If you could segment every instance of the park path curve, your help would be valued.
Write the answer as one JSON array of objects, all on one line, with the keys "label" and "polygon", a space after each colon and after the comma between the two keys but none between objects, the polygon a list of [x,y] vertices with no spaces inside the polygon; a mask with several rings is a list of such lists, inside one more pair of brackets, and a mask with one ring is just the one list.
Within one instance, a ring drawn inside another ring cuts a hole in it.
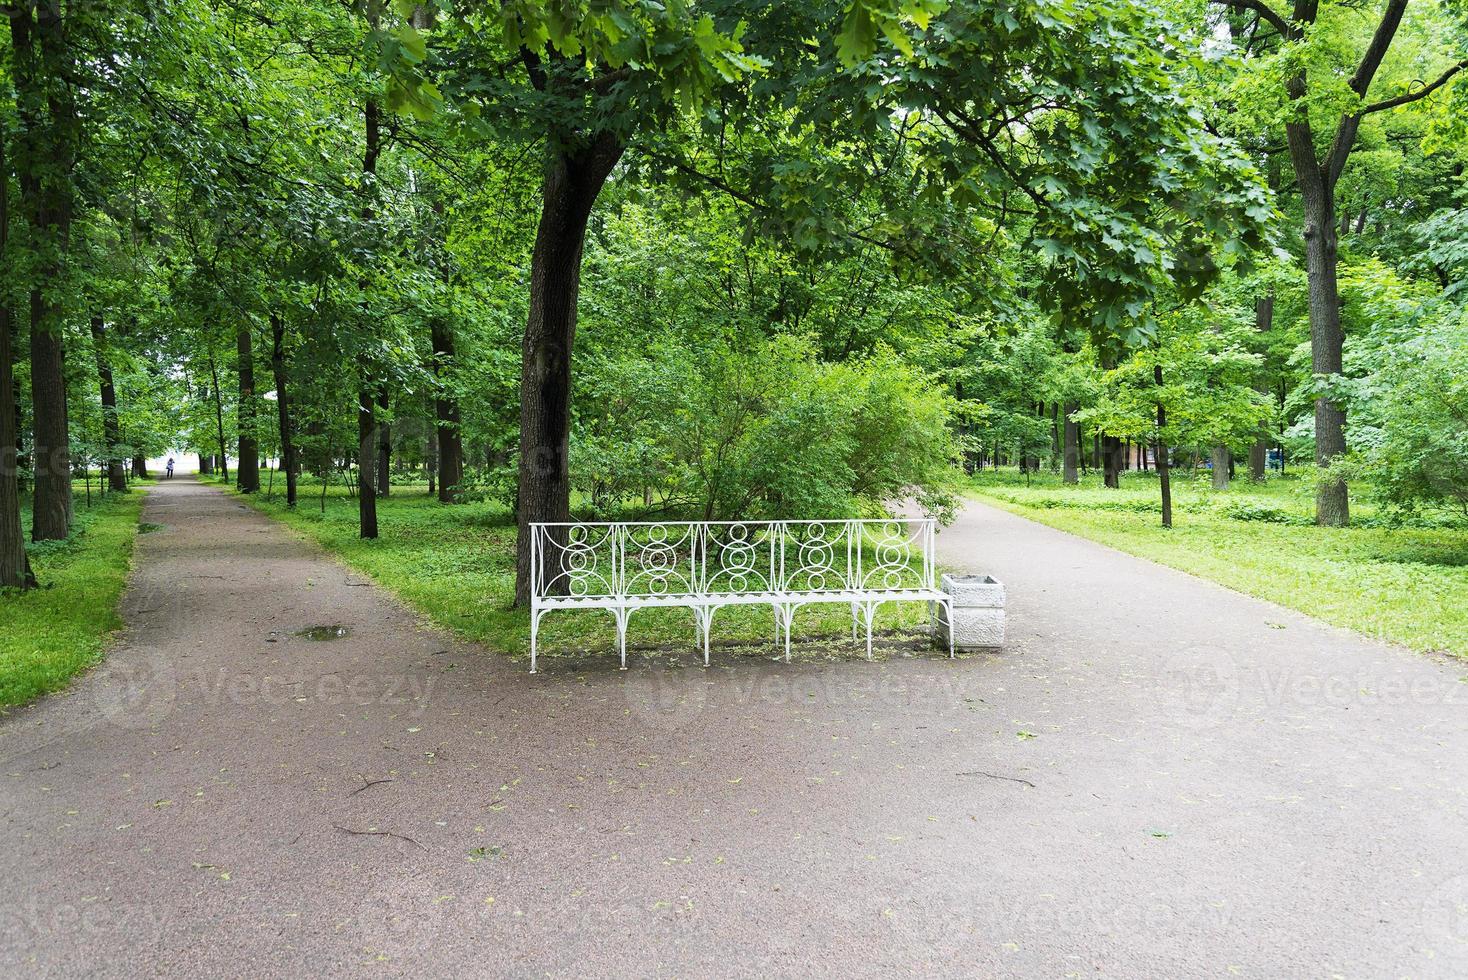
[{"label": "park path curve", "polygon": [[[1010,645],[1000,654],[788,665],[728,654],[712,669],[644,661],[621,673],[602,661],[531,677],[506,659],[445,637],[311,545],[217,490],[184,478],[152,488],[143,518],[164,527],[141,538],[124,612],[130,627],[103,665],[58,695],[0,717],[0,974],[58,976],[1083,976],[1465,976],[1468,962],[1468,667],[1388,647],[976,503],[939,540],[948,564],[994,574],[1010,588]],[[308,626],[346,624],[350,637],[317,643],[294,635]]]}]

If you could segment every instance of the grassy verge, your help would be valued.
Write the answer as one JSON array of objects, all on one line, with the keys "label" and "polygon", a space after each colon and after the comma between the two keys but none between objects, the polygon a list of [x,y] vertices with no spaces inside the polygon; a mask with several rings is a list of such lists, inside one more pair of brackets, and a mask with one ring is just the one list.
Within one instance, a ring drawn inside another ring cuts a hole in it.
[{"label": "grassy verge", "polygon": [[1121,489],[1107,490],[1094,475],[1077,487],[1066,487],[1052,474],[1037,475],[1028,483],[1011,472],[975,476],[973,494],[1022,516],[1200,576],[1375,638],[1400,643],[1420,651],[1440,651],[1468,659],[1468,526],[1445,515],[1395,523],[1365,500],[1352,500],[1353,527],[1333,530],[1312,525],[1313,493],[1307,481],[1278,477],[1260,486],[1237,480],[1227,491],[1213,491],[1205,478],[1176,480],[1174,529],[1161,529],[1157,480],[1150,474],[1126,474]]},{"label": "grassy verge", "polygon": [[[323,508],[320,482],[303,481],[298,508],[288,510],[280,493],[243,497],[249,504],[308,536],[439,624],[464,637],[516,657],[528,657],[529,617],[513,607],[515,529],[506,510],[496,503],[473,503],[445,506],[428,497],[425,485],[394,485],[390,496],[378,502],[380,538],[370,542],[357,537],[357,504],[340,485],[328,487]],[[566,611],[547,616],[541,624],[541,654],[550,657],[580,657],[592,652],[602,655],[615,648],[615,633],[609,613],[598,611]],[[800,610],[793,633],[804,658],[865,656],[850,640],[850,609],[827,605]],[[630,619],[628,646],[687,658],[697,644],[693,618],[688,610],[654,609],[637,613]],[[773,616],[767,607],[730,608],[718,612],[713,633],[716,644],[738,644],[752,655],[769,655],[773,649]],[[915,603],[886,605],[878,614],[876,627],[889,633],[885,647],[892,649],[891,631],[898,630],[903,650],[916,645],[911,629],[926,621],[926,609]]]},{"label": "grassy verge", "polygon": [[[144,496],[142,492],[101,496],[93,491],[90,508],[81,492],[76,494],[76,524],[68,541],[33,544],[28,548],[30,560],[42,588],[22,593],[0,591],[0,705],[16,704],[64,687],[73,676],[99,662],[109,635],[122,625],[116,609],[127,579]],[[21,514],[25,525],[30,526],[28,503]]]}]

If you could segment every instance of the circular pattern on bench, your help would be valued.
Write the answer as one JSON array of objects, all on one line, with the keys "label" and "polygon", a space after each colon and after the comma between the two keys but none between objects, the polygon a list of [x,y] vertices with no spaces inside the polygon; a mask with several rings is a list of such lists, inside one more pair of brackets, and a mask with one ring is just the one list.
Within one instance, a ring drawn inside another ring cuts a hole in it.
[{"label": "circular pattern on bench", "polygon": [[[845,588],[849,573],[846,568],[837,566],[836,544],[840,544],[846,528],[842,526],[830,537],[824,523],[814,523],[803,527],[804,539],[798,539],[796,556],[798,565],[786,578],[786,589],[790,591],[830,591]],[[843,565],[846,555],[842,553]]]},{"label": "circular pattern on bench", "polygon": [[738,593],[749,591],[751,583],[767,585],[764,575],[758,572],[756,566],[761,553],[756,541],[756,532],[748,525],[740,523],[727,526],[727,540],[714,538],[715,568],[709,576],[709,586]]},{"label": "circular pattern on bench", "polygon": [[864,534],[873,549],[875,565],[865,568],[861,585],[868,588],[899,589],[912,585],[913,568],[912,563],[914,542],[908,534],[904,523],[895,521],[872,525],[864,525]]}]

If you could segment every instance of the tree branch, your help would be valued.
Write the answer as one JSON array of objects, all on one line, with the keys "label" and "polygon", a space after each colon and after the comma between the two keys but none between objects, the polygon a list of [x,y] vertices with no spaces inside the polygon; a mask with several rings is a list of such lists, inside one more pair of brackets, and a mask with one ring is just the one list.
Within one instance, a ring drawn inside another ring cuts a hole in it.
[{"label": "tree branch", "polygon": [[1349,83],[1350,88],[1360,97],[1364,97],[1376,72],[1385,56],[1403,17],[1408,0],[1389,0],[1385,10],[1370,43]]},{"label": "tree branch", "polygon": [[1272,26],[1283,36],[1289,39],[1296,39],[1299,35],[1298,30],[1281,15],[1270,7],[1262,0],[1210,0],[1213,4],[1253,12]]},{"label": "tree branch", "polygon": [[628,79],[631,75],[631,70],[626,67],[607,72],[590,80],[588,86],[596,95],[603,95],[610,91],[613,86],[619,82]]},{"label": "tree branch", "polygon": [[520,50],[520,57],[526,69],[533,87],[538,91],[544,92],[547,88],[548,80],[547,74],[539,56],[527,47],[522,46]]},{"label": "tree branch", "polygon": [[1357,113],[1343,115],[1338,125],[1325,160],[1322,166],[1326,176],[1328,193],[1333,193],[1336,182],[1340,176],[1354,146],[1360,123],[1361,115]]},{"label": "tree branch", "polygon": [[1447,69],[1435,80],[1421,89],[1411,91],[1395,97],[1367,105],[1360,110],[1359,114],[1364,115],[1411,103],[1425,97],[1444,85],[1456,74],[1468,67],[1468,61],[1461,61]]}]

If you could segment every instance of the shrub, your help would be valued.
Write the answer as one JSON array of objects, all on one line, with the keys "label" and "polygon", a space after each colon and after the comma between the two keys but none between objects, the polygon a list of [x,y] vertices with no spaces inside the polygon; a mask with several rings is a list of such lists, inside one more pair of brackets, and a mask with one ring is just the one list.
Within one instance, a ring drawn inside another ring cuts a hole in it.
[{"label": "shrub", "polygon": [[1241,500],[1228,502],[1222,509],[1224,514],[1234,520],[1294,526],[1306,526],[1314,523],[1310,517],[1290,512],[1276,507]]},{"label": "shrub", "polygon": [[819,361],[807,341],[786,336],[759,339],[738,349],[703,346],[697,349],[671,341],[644,352],[594,363],[572,442],[574,484],[601,513],[644,501],[665,512],[685,513],[705,519],[846,517],[879,513],[886,502],[912,494],[928,512],[946,517],[954,506],[956,447],[950,424],[953,401],[918,371],[885,352],[836,364]]}]

